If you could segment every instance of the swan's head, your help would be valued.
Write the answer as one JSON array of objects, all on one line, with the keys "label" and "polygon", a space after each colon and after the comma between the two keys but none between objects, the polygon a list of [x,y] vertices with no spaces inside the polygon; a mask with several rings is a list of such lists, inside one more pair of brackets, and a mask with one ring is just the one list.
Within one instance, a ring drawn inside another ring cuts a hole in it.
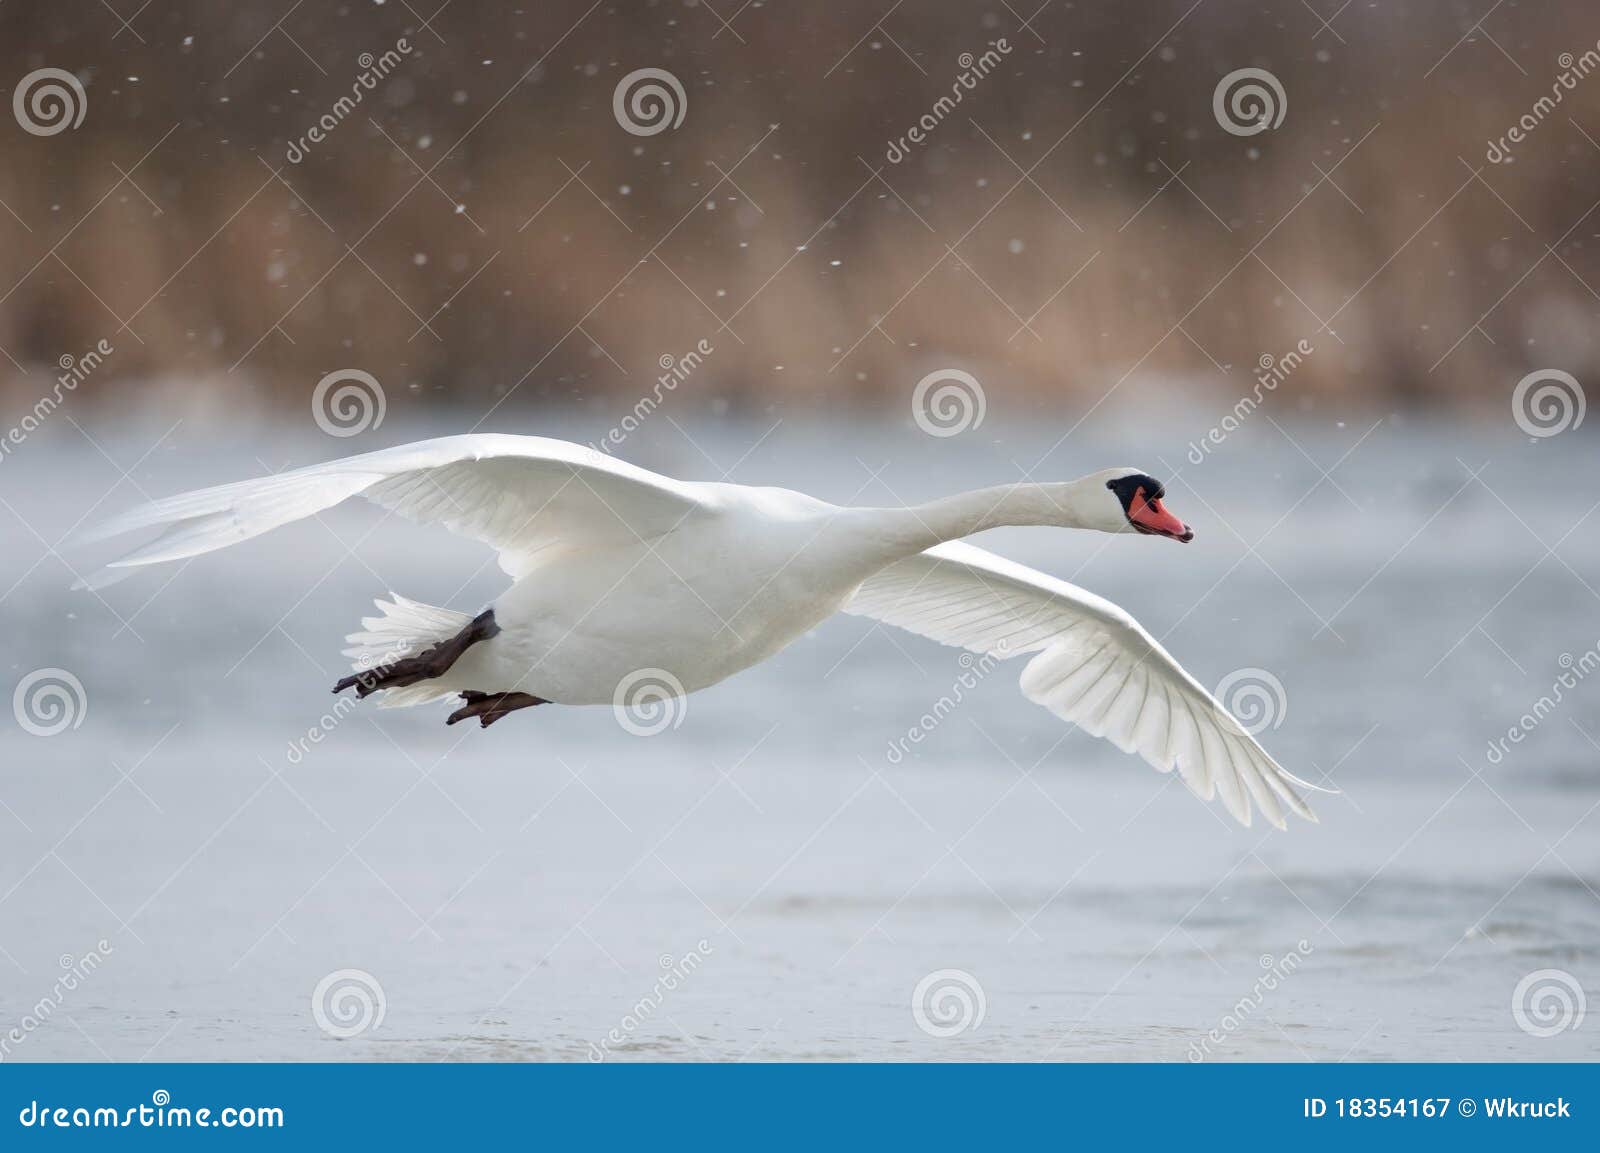
[{"label": "swan's head", "polygon": [[1097,500],[1106,531],[1130,531],[1165,537],[1187,543],[1195,537],[1192,530],[1164,507],[1165,489],[1161,483],[1143,471],[1131,468],[1117,468],[1096,474],[1090,479],[1102,486],[1105,495]]}]

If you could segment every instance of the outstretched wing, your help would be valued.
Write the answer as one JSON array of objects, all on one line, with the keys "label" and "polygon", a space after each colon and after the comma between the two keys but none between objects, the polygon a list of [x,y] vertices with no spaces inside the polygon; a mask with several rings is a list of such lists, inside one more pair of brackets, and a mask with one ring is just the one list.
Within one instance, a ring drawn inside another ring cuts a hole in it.
[{"label": "outstretched wing", "polygon": [[1311,821],[1316,819],[1294,787],[1317,788],[1283,770],[1242,726],[1129,615],[1115,605],[1080,588],[965,543],[946,543],[890,566],[863,583],[843,611],[883,621],[944,643],[1002,657],[1035,652],[1020,677],[1023,695],[1093,735],[1104,737],[1165,773],[1176,767],[1189,788],[1206,801],[1219,793],[1229,812],[1245,826],[1251,822],[1251,800],[1276,827],[1283,828],[1285,808]]},{"label": "outstretched wing", "polygon": [[[502,570],[517,578],[536,566],[539,552],[555,544],[579,548],[619,540],[647,539],[666,531],[706,503],[699,486],[667,478],[570,442],[530,436],[472,434],[421,441],[265,477],[187,493],[141,505],[91,530],[81,540],[96,540],[159,525],[165,530],[149,543],[107,566],[112,570],[184,559],[240,542],[358,495],[413,521],[439,524],[496,548]],[[98,586],[124,574],[104,570],[85,583]]]}]

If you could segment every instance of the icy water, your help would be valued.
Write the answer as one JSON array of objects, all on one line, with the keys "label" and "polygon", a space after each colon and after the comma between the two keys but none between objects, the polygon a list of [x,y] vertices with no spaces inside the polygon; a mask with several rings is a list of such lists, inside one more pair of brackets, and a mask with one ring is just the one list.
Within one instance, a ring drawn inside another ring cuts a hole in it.
[{"label": "icy water", "polygon": [[[19,1028],[5,1059],[768,1059],[1592,1059],[1600,1056],[1600,1020],[1538,1037],[1512,1015],[1518,982],[1544,969],[1600,995],[1600,676],[1569,691],[1495,762],[1487,749],[1600,640],[1594,440],[1581,430],[1534,443],[1509,423],[1471,431],[1372,418],[1276,426],[1259,416],[1198,466],[1185,458],[1206,417],[1115,440],[1085,427],[1051,452],[1066,423],[984,427],[945,441],[902,427],[719,422],[680,413],[637,432],[622,455],[678,475],[791,485],[831,499],[885,504],[1034,474],[1054,480],[1125,462],[1171,477],[1169,504],[1198,529],[1195,545],[1014,529],[981,542],[1111,597],[1136,614],[1208,686],[1239,669],[1269,670],[1285,693],[1263,742],[1293,771],[1344,790],[1316,801],[1322,824],[1242,829],[1174,782],[1021,699],[1016,664],[999,665],[903,757],[890,748],[969,671],[953,651],[849,617],[832,621],[766,665],[690,699],[680,726],[642,739],[601,708],[519,713],[488,731],[444,727],[442,709],[331,712],[342,637],[383,590],[476,610],[501,581],[482,547],[353,506],[188,565],[149,572],[93,596],[66,587],[101,551],[52,550],[72,523],[157,495],[427,435],[393,423],[353,440],[198,422],[127,425],[50,423],[0,463],[0,610],[7,692],[37,668],[65,668],[84,685],[77,726],[47,737],[0,725],[0,1030]],[[358,970],[372,1007],[316,988],[338,970]],[[610,419],[496,428],[596,437]],[[918,984],[946,987],[920,1023],[912,1005]]]}]

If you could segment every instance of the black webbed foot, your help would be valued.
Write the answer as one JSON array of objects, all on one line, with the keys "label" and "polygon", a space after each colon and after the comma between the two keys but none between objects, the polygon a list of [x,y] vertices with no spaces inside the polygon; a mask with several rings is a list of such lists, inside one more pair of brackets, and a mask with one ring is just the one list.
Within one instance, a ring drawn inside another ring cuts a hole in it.
[{"label": "black webbed foot", "polygon": [[475,716],[480,718],[481,727],[486,728],[497,720],[516,710],[550,702],[531,694],[516,692],[489,694],[473,691],[463,691],[460,695],[465,703],[463,707],[456,710],[448,717],[446,723],[450,725]]},{"label": "black webbed foot", "polygon": [[460,633],[421,652],[344,677],[334,685],[334,694],[355,686],[358,697],[363,698],[378,690],[404,687],[441,676],[449,670],[465,651],[477,642],[491,638],[500,632],[491,608],[472,620]]}]

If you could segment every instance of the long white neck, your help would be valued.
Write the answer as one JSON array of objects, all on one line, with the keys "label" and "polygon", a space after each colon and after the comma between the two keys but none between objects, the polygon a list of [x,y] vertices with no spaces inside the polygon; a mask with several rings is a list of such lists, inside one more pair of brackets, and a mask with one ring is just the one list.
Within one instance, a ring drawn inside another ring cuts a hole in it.
[{"label": "long white neck", "polygon": [[942,542],[957,540],[988,529],[1005,526],[1052,526],[1106,530],[1116,526],[1105,522],[1106,495],[1098,479],[1086,478],[1066,483],[1021,483],[971,491],[904,508],[854,509],[858,527],[872,534],[875,544],[893,558],[912,555]]}]

